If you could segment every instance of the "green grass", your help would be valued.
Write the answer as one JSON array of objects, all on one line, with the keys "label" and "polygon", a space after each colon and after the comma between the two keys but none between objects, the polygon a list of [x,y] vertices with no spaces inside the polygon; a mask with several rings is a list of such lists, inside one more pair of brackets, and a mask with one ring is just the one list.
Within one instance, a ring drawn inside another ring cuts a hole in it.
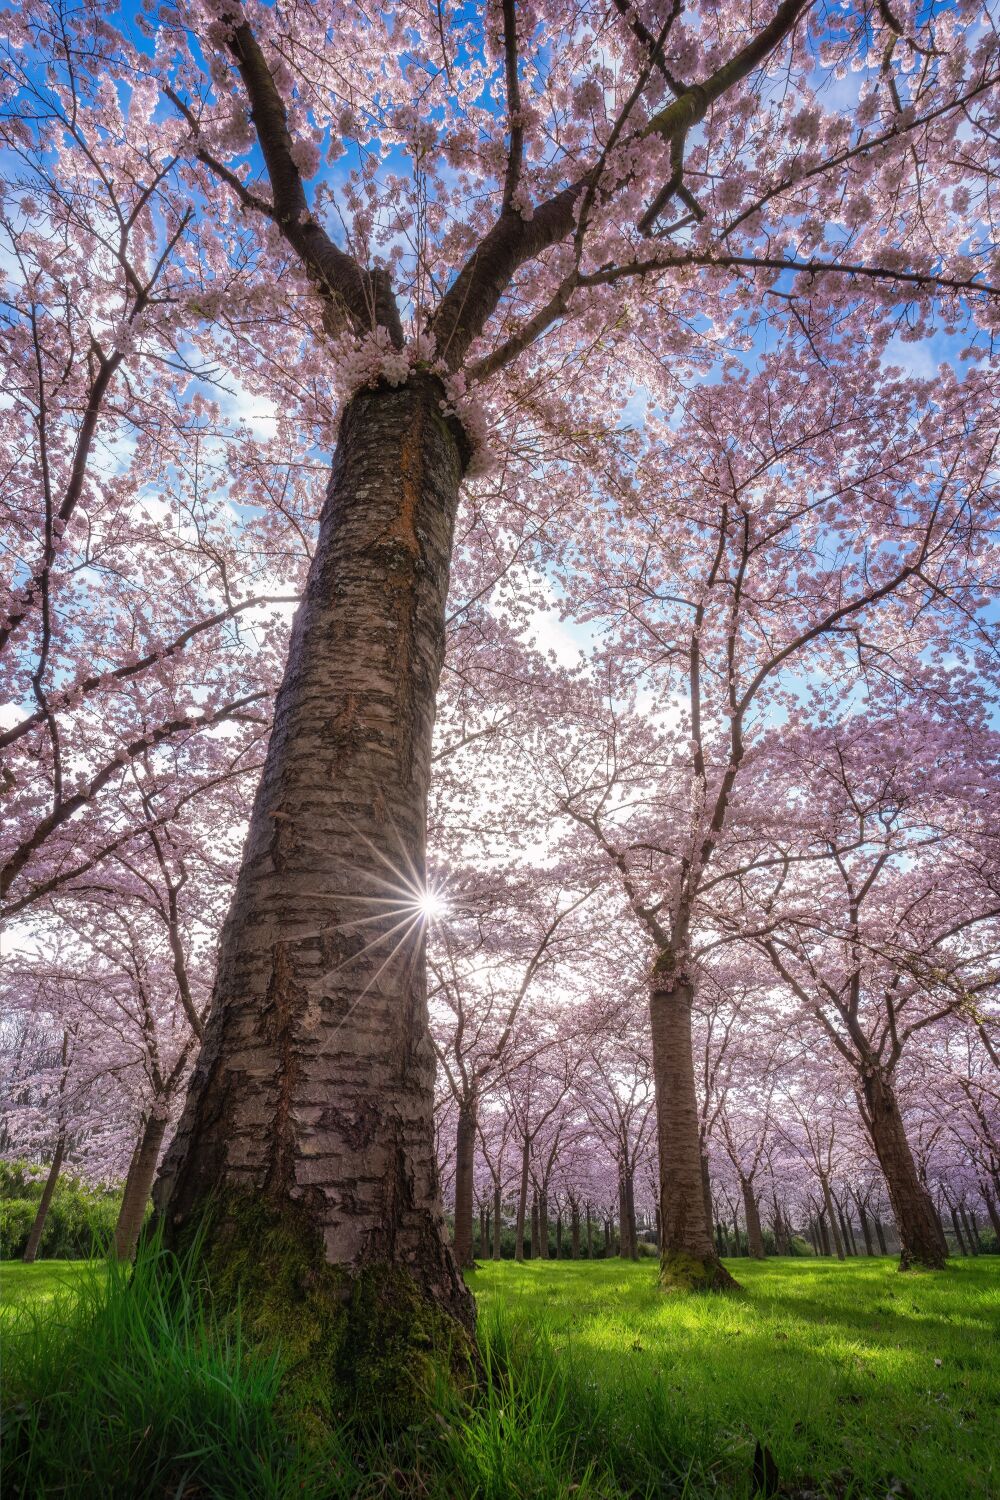
[{"label": "green grass", "polygon": [[29,1303],[36,1307],[73,1288],[79,1280],[92,1275],[92,1262],[77,1260],[43,1260],[27,1266],[20,1262],[0,1262],[0,1315],[23,1304]]},{"label": "green grass", "polygon": [[486,1264],[471,1277],[480,1307],[480,1341],[487,1371],[481,1395],[471,1411],[445,1403],[429,1428],[393,1434],[381,1431],[364,1411],[345,1415],[343,1429],[307,1447],[280,1417],[281,1363],[243,1347],[238,1328],[217,1326],[195,1280],[167,1257],[142,1256],[132,1277],[95,1263],[0,1264],[5,1362],[4,1494],[83,1499],[156,1496],[328,1500],[618,1500],[622,1499],[751,1500],[753,1451],[759,1439],[771,1450],[785,1497],[831,1500],[974,1500],[1000,1494],[996,1438],[1000,1408],[1000,1257],[955,1263],[944,1273],[900,1276],[892,1261],[731,1263],[747,1290],[738,1298],[666,1296],[655,1290],[656,1262]]},{"label": "green grass", "polygon": [[515,1325],[530,1326],[570,1368],[573,1382],[592,1382],[605,1401],[603,1423],[615,1442],[647,1448],[655,1429],[676,1461],[707,1479],[715,1464],[726,1493],[738,1493],[758,1439],[772,1451],[783,1481],[830,1496],[912,1495],[924,1500],[1000,1495],[1000,1341],[1000,1257],[982,1257],[951,1264],[947,1272],[900,1275],[893,1260],[729,1262],[746,1290],[741,1297],[675,1297],[657,1292],[655,1265],[618,1262],[484,1265],[472,1278],[481,1310],[502,1308]]}]

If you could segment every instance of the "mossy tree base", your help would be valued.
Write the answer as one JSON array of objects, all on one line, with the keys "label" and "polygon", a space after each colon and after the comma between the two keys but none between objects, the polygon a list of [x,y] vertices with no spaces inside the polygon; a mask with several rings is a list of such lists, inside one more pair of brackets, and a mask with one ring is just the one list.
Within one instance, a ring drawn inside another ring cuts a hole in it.
[{"label": "mossy tree base", "polygon": [[375,1262],[356,1269],[328,1264],[323,1255],[322,1236],[304,1213],[287,1204],[280,1211],[231,1196],[216,1207],[203,1227],[200,1257],[215,1316],[222,1322],[238,1320],[244,1342],[279,1357],[285,1371],[281,1407],[300,1429],[319,1438],[324,1430],[356,1419],[376,1421],[397,1430],[424,1422],[439,1405],[444,1393],[460,1396],[472,1393],[478,1364],[471,1333],[401,1266]]},{"label": "mossy tree base", "polygon": [[684,1251],[667,1250],[661,1255],[659,1283],[661,1290],[681,1292],[725,1292],[741,1290],[740,1285],[715,1256],[699,1257]]}]

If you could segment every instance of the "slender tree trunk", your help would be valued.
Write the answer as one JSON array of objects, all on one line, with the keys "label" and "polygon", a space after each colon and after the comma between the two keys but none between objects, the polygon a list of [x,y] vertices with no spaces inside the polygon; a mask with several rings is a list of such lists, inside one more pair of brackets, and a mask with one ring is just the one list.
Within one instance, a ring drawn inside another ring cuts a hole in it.
[{"label": "slender tree trunk", "polygon": [[959,1211],[965,1231],[965,1235],[972,1255],[978,1255],[981,1250],[978,1232],[974,1216],[967,1211],[964,1203],[959,1203]]},{"label": "slender tree trunk", "polygon": [[960,1225],[958,1216],[955,1206],[949,1201],[949,1210],[955,1236],[959,1252],[963,1258],[968,1256],[968,1252]]},{"label": "slender tree trunk", "polygon": [[501,1257],[502,1239],[502,1196],[501,1189],[498,1184],[494,1189],[493,1220],[493,1258],[498,1261]]},{"label": "slender tree trunk", "polygon": [[593,1260],[593,1227],[591,1206],[588,1200],[586,1207],[586,1233],[587,1255],[588,1261]]},{"label": "slender tree trunk", "polygon": [[945,1263],[946,1249],[930,1195],[918,1176],[893,1088],[878,1072],[869,1072],[863,1079],[867,1123],[889,1193],[899,1236],[901,1270],[915,1264],[940,1269]]},{"label": "slender tree trunk", "polygon": [[824,1209],[819,1212],[817,1222],[818,1230],[822,1248],[823,1255],[829,1257],[832,1253],[826,1218],[826,1210]]},{"label": "slender tree trunk", "polygon": [[720,1257],[725,1254],[726,1247],[722,1223],[718,1222],[715,1230],[717,1250]]},{"label": "slender tree trunk", "polygon": [[515,1233],[515,1259],[521,1262],[524,1258],[524,1244],[531,1143],[529,1137],[525,1136],[522,1145],[521,1171]]},{"label": "slender tree trunk", "polygon": [[481,1211],[481,1245],[480,1253],[483,1259],[492,1259],[492,1216],[489,1208],[483,1207]]},{"label": "slender tree trunk", "polygon": [[556,1260],[561,1259],[562,1255],[563,1221],[561,1210],[557,1212],[556,1227]]},{"label": "slender tree trunk", "polygon": [[660,1173],[661,1239],[660,1280],[665,1287],[724,1289],[735,1284],[721,1262],[712,1239],[710,1221],[706,1216],[692,1047],[692,984],[675,970],[670,953],[660,954],[651,976],[650,995],[651,1031]]},{"label": "slender tree trunk", "polygon": [[530,1232],[531,1252],[532,1258],[539,1258],[541,1252],[539,1218],[539,1207],[537,1193],[533,1193],[531,1207],[531,1219]]},{"label": "slender tree trunk", "polygon": [[752,1183],[742,1176],[740,1180],[747,1226],[748,1252],[749,1256],[758,1259],[765,1259],[765,1251],[757,1203]]},{"label": "slender tree trunk", "polygon": [[836,1214],[828,1182],[824,1177],[821,1184],[823,1192],[825,1216],[829,1229],[837,1259],[841,1261],[845,1260],[845,1251],[837,1221]]},{"label": "slender tree trunk", "polygon": [[613,1253],[614,1246],[613,1241],[613,1227],[610,1219],[605,1219],[604,1224],[605,1239],[604,1246],[604,1254],[605,1258],[610,1257]]},{"label": "slender tree trunk", "polygon": [[145,1213],[167,1124],[167,1117],[165,1112],[151,1114],[144,1124],[126,1179],[122,1201],[114,1232],[113,1243],[115,1256],[120,1260],[130,1260],[133,1256]]},{"label": "slender tree trunk", "polygon": [[839,1202],[836,1207],[844,1245],[845,1252],[853,1256],[857,1256],[857,1251],[850,1222]]},{"label": "slender tree trunk", "polygon": [[474,1171],[476,1136],[476,1107],[474,1102],[464,1101],[459,1107],[456,1144],[454,1255],[460,1267],[469,1269],[474,1263],[473,1242],[474,1192]]},{"label": "slender tree trunk", "polygon": [[888,1251],[883,1226],[879,1217],[874,1215],[874,1224],[882,1255],[887,1255]]},{"label": "slender tree trunk", "polygon": [[548,1203],[547,1189],[543,1187],[538,1193],[538,1220],[539,1254],[542,1259],[550,1259]]},{"label": "slender tree trunk", "polygon": [[984,1194],[987,1212],[998,1240],[998,1246],[1000,1246],[1000,1210],[991,1195]]},{"label": "slender tree trunk", "polygon": [[61,1131],[58,1138],[54,1155],[22,1257],[23,1263],[32,1264],[36,1258],[54,1192],[56,1187],[65,1153],[66,1137],[65,1131]]},{"label": "slender tree trunk", "polygon": [[708,1157],[703,1147],[700,1152],[701,1158],[701,1164],[702,1182],[706,1223],[711,1234],[714,1221],[714,1209],[711,1188],[711,1182]]},{"label": "slender tree trunk", "polygon": [[580,1244],[581,1240],[579,1206],[574,1203],[571,1207],[571,1258],[577,1261],[580,1257]]},{"label": "slender tree trunk", "polygon": [[[212,1007],[181,1120],[154,1193],[168,1243],[181,1244],[211,1208],[214,1222],[204,1250],[213,1266],[230,1271],[235,1294],[251,1280],[274,1304],[293,1283],[316,1313],[316,1338],[296,1368],[315,1381],[320,1357],[332,1378],[377,1399],[402,1381],[414,1338],[425,1361],[447,1346],[453,1369],[474,1328],[474,1304],[445,1238],[434,1146],[433,1103],[435,1061],[428,1028],[423,927],[419,903],[425,867],[426,807],[436,692],[442,661],[453,528],[466,452],[459,430],[442,416],[443,385],[434,376],[414,374],[403,386],[359,390],[344,411],[314,557],[296,620],[232,905],[222,935]],[[330,1306],[343,1305],[344,1338],[329,1339]]]},{"label": "slender tree trunk", "polygon": [[733,1221],[734,1245],[734,1257],[739,1258],[742,1256],[742,1249],[740,1231],[738,1217],[734,1210]]},{"label": "slender tree trunk", "polygon": [[874,1253],[871,1231],[867,1213],[863,1202],[859,1196],[855,1194],[855,1201],[857,1207],[866,1249],[866,1255],[871,1257]]},{"label": "slender tree trunk", "polygon": [[628,1255],[633,1260],[638,1260],[639,1256],[638,1247],[638,1232],[636,1218],[634,1191],[634,1175],[630,1170],[625,1177],[625,1204],[629,1238]]},{"label": "slender tree trunk", "polygon": [[486,1258],[487,1252],[486,1248],[487,1240],[487,1213],[485,1204],[481,1204],[479,1210],[479,1254],[481,1258]]}]

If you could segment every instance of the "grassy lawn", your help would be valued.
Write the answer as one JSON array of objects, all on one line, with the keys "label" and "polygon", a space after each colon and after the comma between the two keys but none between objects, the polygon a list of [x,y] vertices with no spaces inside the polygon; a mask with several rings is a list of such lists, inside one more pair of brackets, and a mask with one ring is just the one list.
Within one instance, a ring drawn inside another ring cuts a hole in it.
[{"label": "grassy lawn", "polygon": [[[335,1432],[323,1452],[301,1452],[280,1415],[281,1368],[257,1364],[185,1315],[185,1295],[160,1295],[152,1269],[139,1275],[138,1298],[119,1279],[87,1278],[88,1262],[0,1263],[0,1309],[8,1326],[7,1375],[22,1413],[44,1395],[23,1436],[38,1459],[22,1482],[33,1495],[225,1497],[324,1500],[625,1500],[753,1500],[753,1455],[759,1440],[771,1451],[784,1500],[983,1500],[1000,1495],[1000,1257],[981,1257],[937,1274],[899,1274],[891,1260],[730,1262],[746,1289],[739,1297],[684,1297],[657,1292],[655,1262],[485,1264],[472,1275],[488,1376],[482,1401],[470,1412],[450,1411],[400,1439]],[[75,1325],[71,1297],[50,1320],[47,1303],[75,1285],[84,1296]]]},{"label": "grassy lawn", "polygon": [[84,1260],[42,1260],[28,1266],[19,1261],[0,1261],[0,1314],[15,1307],[29,1303],[36,1306],[72,1289],[94,1263]]},{"label": "grassy lawn", "polygon": [[1000,1496],[1000,1257],[980,1257],[936,1274],[898,1273],[895,1260],[729,1262],[746,1290],[741,1298],[664,1296],[655,1289],[656,1262],[486,1264],[471,1277],[481,1310],[502,1307],[514,1322],[537,1330],[584,1381],[593,1382],[606,1398],[608,1422],[639,1445],[649,1444],[651,1421],[669,1424],[668,1448],[691,1461],[692,1479],[708,1471],[715,1455],[726,1494],[750,1468],[757,1439],[771,1448],[786,1493],[816,1491],[825,1496],[909,1496],[919,1500]]}]

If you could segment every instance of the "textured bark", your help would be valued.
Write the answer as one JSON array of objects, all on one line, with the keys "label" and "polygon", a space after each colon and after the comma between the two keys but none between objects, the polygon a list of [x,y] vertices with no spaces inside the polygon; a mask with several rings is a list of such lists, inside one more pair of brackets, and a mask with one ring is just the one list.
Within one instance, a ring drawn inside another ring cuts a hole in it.
[{"label": "textured bark", "polygon": [[587,1255],[588,1261],[593,1259],[593,1228],[591,1207],[588,1201],[586,1208],[586,1233]]},{"label": "textured bark", "polygon": [[575,1203],[571,1208],[571,1256],[574,1261],[580,1259],[581,1231],[579,1209]]},{"label": "textured bark", "polygon": [[968,1256],[968,1252],[955,1207],[949,1201],[949,1209],[955,1237],[959,1252],[963,1258]]},{"label": "textured bark", "polygon": [[563,1224],[563,1219],[561,1211],[557,1213],[556,1224],[556,1232],[555,1257],[557,1260],[562,1258]]},{"label": "textured bark", "polygon": [[614,1249],[613,1226],[611,1220],[607,1219],[604,1222],[604,1258],[612,1256]]},{"label": "textured bark", "polygon": [[963,1203],[959,1203],[959,1212],[965,1231],[967,1241],[973,1256],[981,1253],[981,1245],[974,1214],[968,1211]]},{"label": "textured bark", "polygon": [[752,1184],[747,1178],[741,1178],[741,1185],[747,1228],[748,1251],[750,1258],[765,1259],[765,1252],[758,1207]]},{"label": "textured bark", "polygon": [[539,1252],[540,1258],[550,1259],[548,1202],[547,1191],[543,1187],[538,1194],[538,1220]]},{"label": "textured bark", "polygon": [[[209,1203],[242,1200],[295,1220],[318,1243],[322,1260],[353,1277],[379,1266],[408,1277],[428,1305],[471,1330],[475,1309],[444,1236],[433,1134],[434,1057],[428,1030],[422,927],[414,925],[404,941],[398,923],[415,915],[413,881],[425,868],[426,805],[435,699],[444,650],[444,620],[454,520],[465,457],[463,439],[441,415],[442,386],[430,376],[416,376],[399,388],[362,389],[344,413],[315,555],[297,617],[233,902],[222,936],[216,983],[203,1046],[180,1123],[154,1194],[169,1243],[179,1241]],[[385,914],[397,892],[380,924],[355,925],[373,912]]]},{"label": "textured bark", "polygon": [[817,1227],[823,1256],[831,1256],[831,1244],[827,1224],[825,1212],[821,1212],[818,1217],[817,1222]]},{"label": "textured bark", "polygon": [[702,1148],[701,1155],[701,1166],[705,1217],[710,1235],[714,1221],[714,1208],[711,1190],[711,1183],[708,1158],[706,1153]]},{"label": "textured bark", "polygon": [[474,1164],[476,1137],[476,1114],[474,1105],[463,1105],[459,1108],[456,1144],[455,1210],[454,1231],[454,1255],[460,1267],[469,1268],[474,1264],[473,1243],[474,1184]]},{"label": "textured bark", "polygon": [[881,1254],[888,1255],[888,1250],[883,1227],[880,1219],[876,1215],[874,1218],[874,1225],[879,1243]]},{"label": "textured bark", "polygon": [[873,1257],[874,1251],[871,1230],[867,1213],[863,1202],[860,1197],[855,1198],[866,1249],[866,1256]]},{"label": "textured bark", "polygon": [[837,1207],[837,1213],[846,1254],[857,1256],[857,1249],[853,1235],[853,1230],[849,1218],[838,1202]]},{"label": "textured bark", "polygon": [[65,1133],[61,1133],[58,1139],[53,1159],[42,1193],[22,1258],[23,1262],[27,1264],[33,1263],[37,1254],[54,1192],[60,1173],[65,1151],[66,1140]]},{"label": "textured bark", "polygon": [[661,1283],[666,1286],[724,1288],[735,1284],[718,1257],[706,1216],[692,1047],[692,986],[671,968],[661,966],[668,955],[663,955],[654,968],[650,989],[650,1013],[660,1171],[661,1243]]},{"label": "textured bark", "polygon": [[485,1259],[491,1258],[491,1214],[489,1209],[484,1206],[480,1208],[480,1256]]},{"label": "textured bark", "polygon": [[905,1269],[914,1264],[936,1269],[944,1266],[947,1250],[931,1198],[918,1175],[894,1092],[888,1082],[876,1072],[870,1072],[863,1080],[867,1124],[888,1190],[896,1222],[900,1245],[900,1267]]},{"label": "textured bark", "polygon": [[498,1261],[501,1257],[502,1237],[502,1196],[500,1187],[496,1186],[494,1190],[493,1219],[493,1258]]},{"label": "textured bark", "polygon": [[628,1256],[633,1260],[638,1260],[639,1256],[638,1247],[638,1237],[634,1193],[634,1175],[630,1170],[625,1177],[625,1202],[626,1218],[628,1229]]},{"label": "textured bark", "polygon": [[146,1120],[129,1168],[113,1239],[114,1254],[120,1260],[130,1260],[133,1256],[145,1213],[167,1124],[166,1116],[153,1114]]},{"label": "textured bark", "polygon": [[533,1194],[531,1208],[531,1238],[530,1245],[532,1258],[540,1258],[539,1208],[537,1194]]}]

